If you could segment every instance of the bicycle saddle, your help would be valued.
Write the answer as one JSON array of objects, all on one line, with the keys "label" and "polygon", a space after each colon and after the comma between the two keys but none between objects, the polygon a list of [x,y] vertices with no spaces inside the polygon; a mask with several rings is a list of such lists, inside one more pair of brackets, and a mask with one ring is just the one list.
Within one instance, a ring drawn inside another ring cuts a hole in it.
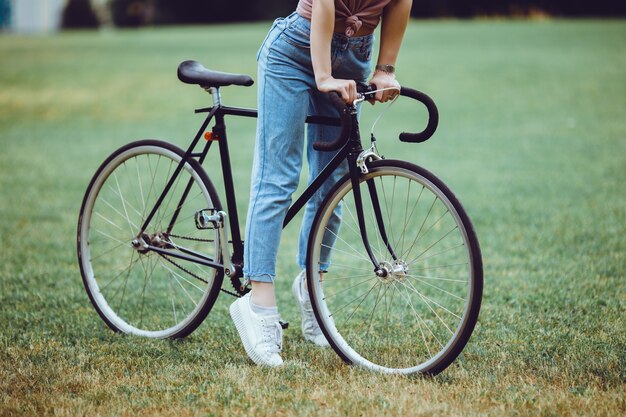
[{"label": "bicycle saddle", "polygon": [[203,65],[196,61],[188,60],[181,63],[178,68],[178,77],[180,81],[189,84],[197,84],[204,88],[228,86],[229,85],[249,86],[253,85],[254,81],[250,76],[241,74],[234,74],[208,70]]}]

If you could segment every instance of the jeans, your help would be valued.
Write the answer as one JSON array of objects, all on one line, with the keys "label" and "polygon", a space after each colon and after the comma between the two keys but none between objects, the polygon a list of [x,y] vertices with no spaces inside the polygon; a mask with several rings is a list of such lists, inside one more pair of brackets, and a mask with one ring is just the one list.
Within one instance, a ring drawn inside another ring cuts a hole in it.
[{"label": "jeans", "polygon": [[[310,22],[294,12],[290,17],[277,19],[274,23],[260,49],[258,56],[258,119],[252,173],[251,189],[244,248],[244,276],[254,281],[274,282],[276,258],[284,219],[298,184],[301,169],[304,144],[305,117],[309,114],[337,117],[337,113],[325,96],[317,90],[310,54]],[[365,82],[371,70],[372,35],[350,38],[338,33],[333,35],[331,50],[332,73],[334,77]],[[308,238],[315,214],[327,192],[349,170],[345,161],[307,203],[300,233],[297,261],[301,269],[305,267]],[[331,141],[339,135],[338,127],[318,125],[308,125],[306,152],[309,168],[309,184],[334,156],[335,152],[317,152],[312,147],[313,142],[323,140]],[[330,227],[339,228],[340,213],[336,213]],[[322,270],[328,265],[320,265]]]}]

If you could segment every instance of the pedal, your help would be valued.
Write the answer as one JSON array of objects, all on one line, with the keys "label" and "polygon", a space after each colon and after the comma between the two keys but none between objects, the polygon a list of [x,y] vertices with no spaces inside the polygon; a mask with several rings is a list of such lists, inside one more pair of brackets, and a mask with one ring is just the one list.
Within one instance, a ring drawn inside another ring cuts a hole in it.
[{"label": "pedal", "polygon": [[197,211],[194,216],[195,224],[197,229],[201,230],[212,229],[216,229],[221,227],[221,218],[215,209],[203,209]]},{"label": "pedal", "polygon": [[217,230],[219,234],[220,256],[224,263],[224,271],[225,275],[230,276],[237,273],[235,265],[232,262],[232,258],[229,246],[228,229],[228,215],[223,211],[218,211],[214,209],[203,209],[196,212],[194,216],[196,227],[201,230],[209,229],[213,229]]}]

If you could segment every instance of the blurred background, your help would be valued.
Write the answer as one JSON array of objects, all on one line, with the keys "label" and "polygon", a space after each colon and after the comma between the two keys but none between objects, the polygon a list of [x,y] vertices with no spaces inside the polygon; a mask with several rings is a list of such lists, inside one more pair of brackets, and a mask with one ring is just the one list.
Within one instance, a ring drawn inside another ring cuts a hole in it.
[{"label": "blurred background", "polygon": [[[66,28],[96,28],[102,26],[135,27],[146,25],[189,24],[198,24],[220,22],[243,22],[271,19],[294,11],[297,0],[266,0],[262,1],[236,0],[225,1],[219,0],[0,0],[0,27],[3,31],[18,32],[48,32]],[[477,0],[469,2],[465,0],[423,0],[414,2],[412,16],[422,18],[443,18],[499,17],[506,16],[539,18],[551,16],[560,17],[626,17],[626,1],[598,0],[592,2],[580,0]]]},{"label": "blurred background", "polygon": [[[298,219],[284,231],[277,268],[277,290],[282,317],[292,322],[284,347],[289,366],[279,372],[250,367],[227,310],[232,298],[221,295],[205,323],[184,342],[151,341],[112,334],[100,319],[84,290],[76,257],[76,226],[84,192],[99,164],[117,148],[137,139],[158,137],[185,149],[204,118],[192,110],[210,105],[210,97],[203,89],[178,82],[175,71],[180,61],[195,58],[211,69],[256,75],[256,54],[273,19],[293,12],[298,0],[0,0],[0,401],[0,416],[83,415],[296,415],[300,417],[326,415],[404,416],[409,415],[515,416],[626,415],[626,88],[626,0],[416,0],[397,64],[400,82],[429,94],[439,106],[440,124],[434,139],[419,145],[397,141],[399,131],[416,131],[426,120],[423,109],[410,100],[399,100],[376,126],[379,148],[386,157],[408,160],[435,172],[462,200],[479,235],[485,270],[483,306],[477,328],[459,360],[437,379],[407,379],[367,373],[343,366],[333,350],[318,350],[300,337],[298,313],[290,292],[298,234]],[[235,118],[227,120],[240,220],[247,209],[256,119]],[[223,90],[224,104],[255,108],[257,86],[251,88],[229,87]],[[224,201],[218,153],[213,149],[203,165]],[[365,134],[387,106],[363,107],[361,126]]]}]

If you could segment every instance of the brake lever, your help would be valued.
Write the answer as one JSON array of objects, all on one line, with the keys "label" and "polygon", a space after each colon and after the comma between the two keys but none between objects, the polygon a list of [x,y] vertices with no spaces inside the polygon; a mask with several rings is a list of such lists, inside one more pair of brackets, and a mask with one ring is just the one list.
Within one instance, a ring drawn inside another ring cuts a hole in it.
[{"label": "brake lever", "polygon": [[[375,88],[370,90],[365,93],[357,93],[357,99],[354,100],[353,105],[355,105],[366,100],[374,99],[376,93],[390,90],[394,90],[398,91],[398,96],[400,93],[400,89],[395,87],[386,87],[388,88],[376,89]],[[371,96],[371,98],[366,98],[367,96]]]},{"label": "brake lever", "polygon": [[365,94],[361,93],[357,93],[357,98],[353,101],[352,105],[355,106],[359,103],[365,101]]}]

